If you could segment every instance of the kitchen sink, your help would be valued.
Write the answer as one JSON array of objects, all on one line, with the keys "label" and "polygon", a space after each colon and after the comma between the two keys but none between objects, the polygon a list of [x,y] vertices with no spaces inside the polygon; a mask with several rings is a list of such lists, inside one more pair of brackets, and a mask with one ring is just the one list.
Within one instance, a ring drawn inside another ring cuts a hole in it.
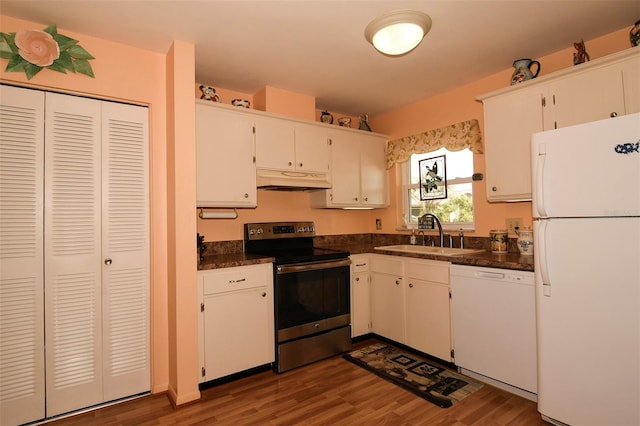
[{"label": "kitchen sink", "polygon": [[482,253],[486,251],[482,249],[469,249],[459,248],[439,247],[415,245],[391,245],[389,246],[385,246],[373,247],[375,249],[408,253],[425,254],[430,254],[444,256],[457,256],[469,254]]}]

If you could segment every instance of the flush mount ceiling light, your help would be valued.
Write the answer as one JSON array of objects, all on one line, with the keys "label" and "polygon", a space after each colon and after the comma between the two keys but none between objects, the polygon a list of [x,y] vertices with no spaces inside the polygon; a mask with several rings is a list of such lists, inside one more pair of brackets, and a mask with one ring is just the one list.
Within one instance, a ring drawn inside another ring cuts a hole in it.
[{"label": "flush mount ceiling light", "polygon": [[403,55],[409,52],[419,45],[423,38],[428,32],[432,25],[432,19],[426,14],[421,12],[408,10],[401,10],[388,13],[377,18],[370,22],[365,30],[365,37],[375,48],[383,54],[391,56],[398,56]]}]

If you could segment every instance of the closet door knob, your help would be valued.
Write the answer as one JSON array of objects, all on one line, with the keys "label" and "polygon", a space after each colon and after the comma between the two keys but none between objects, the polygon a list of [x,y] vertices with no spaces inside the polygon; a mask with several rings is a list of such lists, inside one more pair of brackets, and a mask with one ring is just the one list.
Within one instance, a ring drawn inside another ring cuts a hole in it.
[{"label": "closet door knob", "polygon": [[111,265],[112,263],[112,259],[110,258],[108,258],[104,260],[105,265]]}]

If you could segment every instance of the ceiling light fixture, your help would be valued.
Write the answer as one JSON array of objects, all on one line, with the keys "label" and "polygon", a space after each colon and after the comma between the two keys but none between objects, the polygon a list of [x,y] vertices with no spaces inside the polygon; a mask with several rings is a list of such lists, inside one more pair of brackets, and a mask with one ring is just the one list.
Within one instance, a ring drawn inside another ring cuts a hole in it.
[{"label": "ceiling light fixture", "polygon": [[368,24],[365,30],[365,37],[377,50],[383,54],[391,56],[401,56],[411,51],[418,46],[424,37],[430,31],[432,24],[432,19],[426,14],[421,12],[408,10],[399,10],[381,16],[375,19]]}]

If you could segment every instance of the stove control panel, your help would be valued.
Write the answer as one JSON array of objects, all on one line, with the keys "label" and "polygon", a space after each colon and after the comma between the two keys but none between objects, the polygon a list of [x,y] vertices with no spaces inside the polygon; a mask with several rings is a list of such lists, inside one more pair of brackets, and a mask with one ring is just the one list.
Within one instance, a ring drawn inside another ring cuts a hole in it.
[{"label": "stove control panel", "polygon": [[313,237],[316,235],[314,222],[270,222],[266,223],[249,223],[245,224],[245,238],[249,240],[261,240],[287,238]]}]

